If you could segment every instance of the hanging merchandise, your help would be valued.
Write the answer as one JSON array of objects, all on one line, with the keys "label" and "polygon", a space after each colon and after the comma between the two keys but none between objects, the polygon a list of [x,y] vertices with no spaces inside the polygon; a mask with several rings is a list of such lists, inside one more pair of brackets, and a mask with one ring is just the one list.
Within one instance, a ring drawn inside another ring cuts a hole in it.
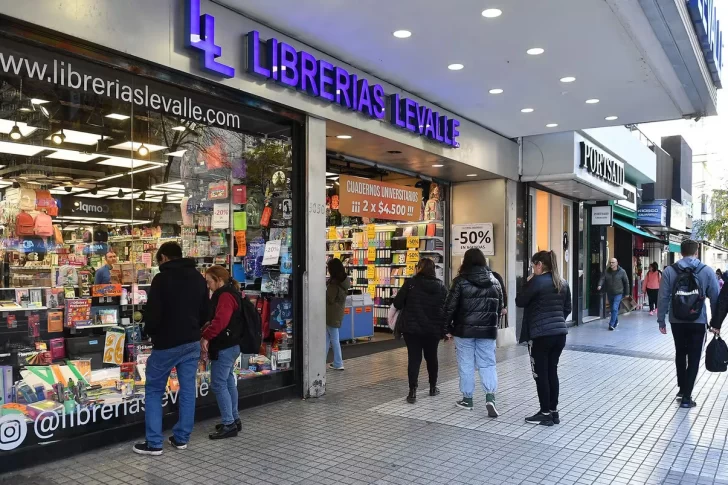
[{"label": "hanging merchandise", "polygon": [[233,204],[241,205],[246,204],[247,200],[247,187],[244,185],[233,185]]},{"label": "hanging merchandise", "polygon": [[35,235],[35,223],[33,217],[29,213],[25,212],[20,212],[17,216],[15,223],[15,228],[16,236],[21,237],[27,236],[31,236]]},{"label": "hanging merchandise", "polygon": [[19,206],[21,210],[26,211],[32,211],[36,209],[36,194],[34,189],[24,188],[20,188],[20,195]]},{"label": "hanging merchandise", "polygon": [[110,327],[106,333],[103,360],[104,364],[110,364],[121,365],[123,362],[125,337],[126,333],[123,327]]},{"label": "hanging merchandise", "polygon": [[220,182],[214,182],[209,184],[208,189],[208,193],[207,197],[211,200],[223,200],[228,198],[228,184],[225,180]]},{"label": "hanging merchandise", "polygon": [[247,212],[235,212],[233,216],[233,227],[235,231],[247,231]]},{"label": "hanging merchandise", "polygon": [[237,247],[236,254],[237,257],[242,257],[247,254],[246,235],[246,231],[236,231],[234,232],[236,247]]},{"label": "hanging merchandise", "polygon": [[219,137],[215,137],[211,146],[203,149],[201,154],[204,159],[205,166],[209,170],[221,169],[229,167],[229,163],[227,161],[227,157],[222,147],[223,140]]},{"label": "hanging merchandise", "polygon": [[247,163],[245,159],[232,159],[232,177],[239,179],[245,179],[247,176]]},{"label": "hanging merchandise", "polygon": [[269,227],[272,214],[272,209],[270,206],[266,206],[263,210],[260,220],[260,226],[263,227]]}]

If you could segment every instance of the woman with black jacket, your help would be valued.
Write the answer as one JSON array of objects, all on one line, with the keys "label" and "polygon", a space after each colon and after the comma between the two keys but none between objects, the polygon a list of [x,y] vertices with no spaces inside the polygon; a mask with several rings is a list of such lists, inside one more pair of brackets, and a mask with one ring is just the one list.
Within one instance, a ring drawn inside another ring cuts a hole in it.
[{"label": "woman with black jacket", "polygon": [[395,297],[393,304],[395,308],[401,311],[401,330],[408,350],[408,367],[409,393],[407,397],[407,402],[414,404],[416,400],[416,392],[418,385],[418,377],[423,355],[426,362],[430,385],[429,396],[436,396],[441,391],[437,388],[438,370],[437,350],[440,340],[445,336],[445,322],[443,310],[443,306],[447,293],[445,286],[436,276],[435,263],[429,259],[421,259],[416,268],[417,272],[415,276],[404,284]]},{"label": "woman with black jacket", "polygon": [[540,407],[540,412],[525,419],[527,423],[551,426],[560,422],[558,409],[559,385],[557,369],[560,356],[565,346],[567,333],[566,318],[572,311],[570,290],[567,282],[559,277],[556,254],[552,251],[540,251],[531,258],[532,272],[528,279],[516,296],[516,305],[524,309],[520,343],[528,341],[533,375],[536,381]]},{"label": "woman with black jacket", "polygon": [[211,301],[211,320],[203,327],[201,345],[203,353],[208,353],[211,361],[211,387],[215,395],[221,415],[222,423],[216,426],[216,431],[208,436],[211,440],[235,437],[243,428],[238,411],[238,399],[237,380],[233,372],[235,362],[240,355],[240,340],[243,324],[240,310],[242,305],[240,286],[223,266],[212,266],[206,271],[205,278],[212,294]]},{"label": "woman with black jacket", "polygon": [[495,405],[495,393],[497,389],[497,377],[495,353],[498,321],[504,306],[503,292],[500,285],[487,266],[485,258],[480,249],[472,248],[465,253],[458,275],[453,281],[445,303],[445,318],[448,336],[455,336],[460,384],[463,398],[455,403],[458,407],[469,410],[473,410],[473,394],[475,386],[474,372],[477,367],[486,396],[486,407],[491,418],[499,415]]}]

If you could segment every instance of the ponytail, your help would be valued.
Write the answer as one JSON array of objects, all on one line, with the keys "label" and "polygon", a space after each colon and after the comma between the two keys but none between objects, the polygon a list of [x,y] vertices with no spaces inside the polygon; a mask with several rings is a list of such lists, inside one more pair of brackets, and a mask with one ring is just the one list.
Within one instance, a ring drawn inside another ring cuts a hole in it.
[{"label": "ponytail", "polygon": [[558,269],[557,259],[556,255],[553,250],[548,252],[550,252],[551,266],[551,270],[552,278],[554,285],[557,290],[557,293],[561,293],[562,287],[562,281]]},{"label": "ponytail", "polygon": [[552,251],[540,251],[533,255],[531,260],[533,264],[540,263],[544,266],[546,272],[550,272],[554,286],[559,294],[562,290],[563,286],[563,282],[558,271],[558,260],[556,254]]},{"label": "ponytail", "polygon": [[230,278],[229,282],[236,292],[241,292],[241,287],[240,283],[233,278]]}]

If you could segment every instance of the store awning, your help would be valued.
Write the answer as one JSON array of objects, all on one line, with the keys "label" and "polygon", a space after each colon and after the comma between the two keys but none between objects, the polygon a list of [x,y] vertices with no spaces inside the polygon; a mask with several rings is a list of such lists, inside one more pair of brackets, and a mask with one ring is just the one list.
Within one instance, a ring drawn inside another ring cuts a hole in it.
[{"label": "store awning", "polygon": [[673,243],[669,243],[668,246],[668,251],[671,252],[680,253],[681,251],[681,245],[679,244]]},{"label": "store awning", "polygon": [[[636,235],[655,240],[660,240],[660,239],[649,233],[638,228],[632,224],[628,222],[615,218],[614,220],[614,224],[619,226],[624,229]],[[678,249],[679,252],[679,246]]]}]

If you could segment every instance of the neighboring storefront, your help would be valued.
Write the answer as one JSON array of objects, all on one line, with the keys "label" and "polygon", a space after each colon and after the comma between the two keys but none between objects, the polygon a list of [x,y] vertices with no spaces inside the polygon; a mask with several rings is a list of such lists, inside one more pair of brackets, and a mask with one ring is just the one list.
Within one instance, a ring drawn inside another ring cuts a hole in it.
[{"label": "neighboring storefront", "polygon": [[[59,33],[0,17],[0,152],[3,231],[0,316],[7,321],[0,328],[0,424],[13,432],[0,442],[0,469],[36,464],[40,447],[49,458],[137,435],[143,430],[145,361],[151,349],[143,331],[144,307],[151,280],[158,270],[154,255],[162,242],[177,241],[202,271],[215,263],[228,267],[264,320],[264,341],[257,355],[243,355],[236,371],[242,408],[287,396],[319,396],[325,391],[324,332],[325,260],[340,257],[357,283],[349,313],[366,326],[381,325],[383,311],[420,256],[433,259],[444,282],[452,277],[451,222],[479,223],[468,230],[460,248],[481,247],[508,282],[512,277],[505,248],[515,244],[516,229],[506,224],[517,176],[518,145],[475,125],[322,54],[295,47],[296,43],[214,4],[187,0],[174,15],[152,9],[143,20],[174,25],[163,47],[154,28],[138,37],[150,47],[148,61],[123,56],[112,39],[103,47],[67,37],[76,31],[72,21]],[[501,207],[463,221],[452,220],[459,189],[485,183],[501,192]],[[197,416],[203,418],[217,413],[207,365],[201,364],[197,381]],[[110,251],[119,257],[108,284],[94,285],[94,274]],[[174,420],[178,388],[173,375],[165,401],[168,418]],[[247,59],[245,69],[223,63],[213,34],[226,41],[224,59]],[[368,327],[361,336],[352,322],[352,338],[368,337]],[[313,65],[326,67],[322,73],[308,72]],[[267,55],[268,48],[281,55],[276,61]],[[247,49],[232,39],[245,36]],[[300,68],[300,84],[291,77]]]}]

